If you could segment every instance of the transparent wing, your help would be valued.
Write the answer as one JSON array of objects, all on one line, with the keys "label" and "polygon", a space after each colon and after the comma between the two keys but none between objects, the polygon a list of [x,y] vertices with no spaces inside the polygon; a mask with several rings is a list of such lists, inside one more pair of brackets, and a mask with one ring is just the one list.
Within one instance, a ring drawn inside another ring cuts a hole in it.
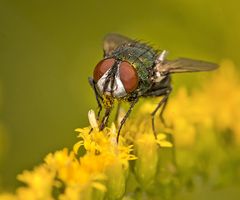
[{"label": "transparent wing", "polygon": [[198,60],[196,60],[185,58],[178,58],[178,59],[170,61],[167,61],[159,65],[158,70],[160,72],[178,73],[185,72],[193,72],[206,71],[213,70],[217,68],[218,68],[218,64],[217,64],[210,62]]},{"label": "transparent wing", "polygon": [[104,38],[103,43],[103,48],[105,56],[107,56],[111,55],[114,50],[121,45],[125,43],[126,43],[134,41],[132,40],[127,37],[123,36],[119,34],[113,33],[109,33],[111,34],[107,34]]}]

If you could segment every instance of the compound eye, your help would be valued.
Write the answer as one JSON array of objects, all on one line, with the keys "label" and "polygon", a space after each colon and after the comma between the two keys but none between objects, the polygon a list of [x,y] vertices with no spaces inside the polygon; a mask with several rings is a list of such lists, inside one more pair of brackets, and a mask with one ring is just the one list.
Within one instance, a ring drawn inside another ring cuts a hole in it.
[{"label": "compound eye", "polygon": [[107,59],[105,59],[99,62],[96,66],[93,73],[93,77],[95,81],[98,81],[106,72],[108,70],[114,65],[115,61],[115,59],[111,58]]},{"label": "compound eye", "polygon": [[129,63],[125,61],[121,62],[119,70],[120,74],[120,78],[127,93],[131,93],[132,92],[138,87],[138,83],[139,81],[136,69]]}]

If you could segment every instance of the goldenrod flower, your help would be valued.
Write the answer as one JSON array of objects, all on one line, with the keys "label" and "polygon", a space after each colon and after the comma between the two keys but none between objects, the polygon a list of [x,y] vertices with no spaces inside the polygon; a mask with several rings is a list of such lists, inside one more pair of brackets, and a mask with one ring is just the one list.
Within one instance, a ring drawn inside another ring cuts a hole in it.
[{"label": "goldenrod flower", "polygon": [[[129,166],[127,161],[136,159],[136,157],[131,154],[132,149],[132,145],[124,145],[124,141],[121,137],[121,141],[118,145],[116,142],[116,129],[113,123],[112,128],[105,128],[104,130],[99,132],[98,127],[94,126],[95,127],[80,129],[75,130],[79,132],[79,136],[82,140],[74,146],[74,150],[76,153],[79,147],[84,146],[86,153],[83,159],[92,158],[85,164],[91,165],[87,167],[87,168],[102,172],[106,175],[106,179],[107,193],[109,199],[117,199],[123,196],[125,189],[125,185]],[[95,118],[88,117],[90,118],[90,124],[94,124]],[[89,113],[92,114],[92,112]]]},{"label": "goldenrod flower", "polygon": [[146,188],[153,184],[155,175],[156,175],[157,170],[158,158],[158,146],[153,135],[154,134],[145,134],[143,133],[142,135],[138,134],[138,138],[136,138],[135,145],[135,154],[136,154],[138,158],[135,163],[134,170],[135,171],[137,180],[139,181],[143,188]]},{"label": "goldenrod flower", "polygon": [[55,174],[54,171],[50,170],[47,166],[43,164],[42,166],[37,167],[32,171],[25,171],[20,175],[18,175],[18,179],[28,185],[28,187],[23,187],[18,189],[17,192],[19,199],[23,200],[26,199],[40,199],[53,200],[52,196],[51,191],[52,193],[52,187],[54,184],[54,178]]},{"label": "goldenrod flower", "polygon": [[[73,200],[134,199],[171,199],[177,191],[187,191],[202,184],[208,184],[208,179],[212,186],[217,186],[233,182],[240,179],[239,171],[240,167],[239,149],[240,139],[240,84],[231,61],[224,61],[219,71],[215,73],[210,81],[206,81],[200,89],[190,92],[185,88],[180,88],[176,95],[170,99],[165,115],[166,121],[170,128],[166,128],[156,119],[157,140],[153,135],[150,114],[160,99],[152,99],[143,103],[138,110],[137,115],[132,115],[123,128],[118,145],[116,139],[117,129],[114,124],[100,131],[98,127],[98,122],[93,111],[89,111],[89,120],[90,126],[77,129],[79,141],[70,150],[65,148],[47,155],[43,164],[36,167],[31,171],[25,171],[17,177],[27,185],[16,189],[16,194],[0,194],[0,199],[7,200],[51,200],[55,199],[66,200]],[[230,134],[233,139],[226,138],[226,134]]]},{"label": "goldenrod flower", "polygon": [[204,82],[202,88],[189,94],[185,88],[180,89],[174,98],[171,99],[167,108],[166,117],[170,122],[174,128],[174,135],[177,146],[187,146],[194,145],[196,138],[197,131],[204,131],[218,128],[218,132],[223,131],[228,129],[233,131],[236,143],[240,144],[240,111],[239,107],[240,103],[240,84],[238,76],[231,61],[226,60],[223,61],[219,70],[214,73],[212,79]]}]

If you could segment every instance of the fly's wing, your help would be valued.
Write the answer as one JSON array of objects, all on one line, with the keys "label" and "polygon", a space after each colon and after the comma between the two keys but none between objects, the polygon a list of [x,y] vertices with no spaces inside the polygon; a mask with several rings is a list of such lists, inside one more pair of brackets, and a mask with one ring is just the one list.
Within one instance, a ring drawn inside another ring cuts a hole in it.
[{"label": "fly's wing", "polygon": [[196,60],[185,58],[178,58],[178,59],[170,61],[166,61],[162,63],[159,64],[158,68],[157,68],[160,73],[162,72],[169,73],[175,73],[188,72],[192,72],[209,71],[218,68],[218,64],[217,64],[210,62],[198,60]]},{"label": "fly's wing", "polygon": [[108,34],[104,37],[103,44],[104,55],[106,56],[110,56],[115,49],[121,45],[127,43],[134,41],[132,40],[127,37],[123,36],[119,34],[113,33],[109,33],[111,34]]}]

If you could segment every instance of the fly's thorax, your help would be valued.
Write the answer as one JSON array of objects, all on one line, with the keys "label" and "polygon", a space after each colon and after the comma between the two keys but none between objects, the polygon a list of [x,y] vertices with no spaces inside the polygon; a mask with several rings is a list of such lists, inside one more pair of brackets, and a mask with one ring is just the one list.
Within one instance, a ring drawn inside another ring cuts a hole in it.
[{"label": "fly's thorax", "polygon": [[152,81],[155,83],[156,83],[160,82],[168,76],[168,74],[159,72],[157,68],[156,67],[153,69],[154,73],[152,77]]},{"label": "fly's thorax", "polygon": [[137,91],[134,92],[138,94],[138,96],[142,94],[150,88],[152,84],[153,69],[155,62],[157,52],[147,45],[146,44],[138,43],[129,43],[131,44],[126,44],[121,46],[114,51],[113,54],[115,57],[121,60],[127,60],[136,69],[139,79],[139,83]]}]

